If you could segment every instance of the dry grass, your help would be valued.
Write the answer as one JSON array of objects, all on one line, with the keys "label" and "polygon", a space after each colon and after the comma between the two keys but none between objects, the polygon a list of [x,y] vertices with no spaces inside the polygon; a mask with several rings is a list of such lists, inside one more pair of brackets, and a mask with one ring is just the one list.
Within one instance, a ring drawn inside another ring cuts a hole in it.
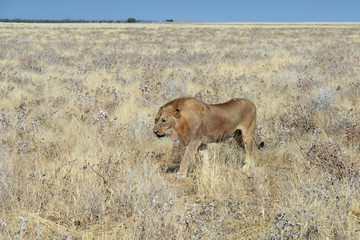
[{"label": "dry grass", "polygon": [[[360,126],[360,51],[360,24],[62,24],[1,24],[0,31],[0,239],[314,239],[360,239],[360,192],[359,188]],[[189,176],[186,180],[173,180],[174,173],[166,171],[176,165],[172,142],[156,140],[152,133],[153,120],[159,106],[171,99],[182,96],[193,96],[210,103],[225,101],[233,97],[247,97],[258,106],[258,135],[265,141],[266,149],[253,151],[258,165],[250,178],[241,173],[243,154],[232,141],[221,144],[210,145],[210,160],[207,166],[199,160],[193,162]]]}]

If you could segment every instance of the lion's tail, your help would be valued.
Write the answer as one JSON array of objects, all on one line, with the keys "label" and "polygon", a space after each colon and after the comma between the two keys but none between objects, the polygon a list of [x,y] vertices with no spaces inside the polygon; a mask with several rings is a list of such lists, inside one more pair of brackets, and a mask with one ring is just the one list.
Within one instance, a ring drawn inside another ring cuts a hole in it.
[{"label": "lion's tail", "polygon": [[256,140],[254,135],[253,141],[254,139],[254,142],[258,149],[259,150],[264,147],[264,142],[260,142],[260,145]]}]

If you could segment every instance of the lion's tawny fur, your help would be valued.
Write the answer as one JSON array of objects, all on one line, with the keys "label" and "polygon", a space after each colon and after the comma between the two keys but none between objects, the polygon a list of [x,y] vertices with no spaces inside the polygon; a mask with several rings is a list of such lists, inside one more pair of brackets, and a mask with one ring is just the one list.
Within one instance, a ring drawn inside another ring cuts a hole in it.
[{"label": "lion's tawny fur", "polygon": [[227,102],[219,104],[206,104],[194,98],[178,98],[163,105],[160,109],[155,119],[154,133],[159,137],[170,136],[178,138],[182,144],[186,146],[185,153],[182,159],[179,170],[177,174],[178,177],[185,177],[187,173],[189,164],[201,144],[201,149],[206,149],[206,143],[221,142],[230,137],[234,137],[239,146],[245,150],[246,156],[246,161],[245,168],[247,171],[252,164],[252,142],[254,138],[256,123],[256,106],[250,101],[243,98],[238,98],[232,99]]}]

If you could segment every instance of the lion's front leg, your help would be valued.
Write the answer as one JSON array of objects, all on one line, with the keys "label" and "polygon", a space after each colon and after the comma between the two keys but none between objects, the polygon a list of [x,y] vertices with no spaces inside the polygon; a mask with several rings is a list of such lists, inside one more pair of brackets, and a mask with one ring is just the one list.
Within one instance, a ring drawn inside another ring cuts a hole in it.
[{"label": "lion's front leg", "polygon": [[180,168],[176,175],[176,178],[185,178],[187,174],[189,165],[191,160],[194,159],[195,155],[196,152],[201,143],[201,141],[191,141],[186,147],[186,149],[184,155],[180,164]]}]

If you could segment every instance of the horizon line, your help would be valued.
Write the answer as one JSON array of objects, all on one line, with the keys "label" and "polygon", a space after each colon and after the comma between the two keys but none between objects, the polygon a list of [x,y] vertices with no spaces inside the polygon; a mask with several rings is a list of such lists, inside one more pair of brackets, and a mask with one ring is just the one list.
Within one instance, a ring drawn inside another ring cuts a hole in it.
[{"label": "horizon line", "polygon": [[169,18],[162,20],[150,20],[138,19],[131,17],[124,19],[119,19],[115,20],[109,19],[91,19],[93,20],[79,19],[66,18],[60,19],[42,19],[14,18],[0,18],[0,22],[10,22],[27,23],[31,22],[35,23],[39,22],[58,23],[84,22],[93,23],[129,23],[130,18],[136,21],[130,23],[160,23],[166,22],[171,23],[171,22],[178,23],[262,23],[266,24],[277,23],[295,23],[293,24],[302,23],[320,23],[318,24],[325,23],[360,23],[360,21],[302,21],[205,21],[183,20],[176,20]]}]

